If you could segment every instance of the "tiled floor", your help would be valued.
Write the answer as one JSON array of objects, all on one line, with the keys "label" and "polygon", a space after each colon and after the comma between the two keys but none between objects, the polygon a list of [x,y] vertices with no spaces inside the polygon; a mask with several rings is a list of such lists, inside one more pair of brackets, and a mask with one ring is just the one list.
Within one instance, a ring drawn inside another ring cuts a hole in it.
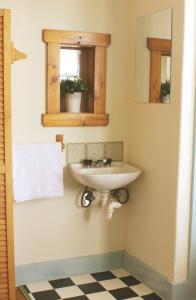
[{"label": "tiled floor", "polygon": [[121,300],[125,299],[138,300],[160,300],[162,299],[158,296],[150,289],[128,273],[124,269],[115,270],[90,274],[80,275],[61,279],[35,283],[31,283],[27,285],[22,287],[23,291],[28,295],[30,300],[59,300],[63,299],[76,300]]}]

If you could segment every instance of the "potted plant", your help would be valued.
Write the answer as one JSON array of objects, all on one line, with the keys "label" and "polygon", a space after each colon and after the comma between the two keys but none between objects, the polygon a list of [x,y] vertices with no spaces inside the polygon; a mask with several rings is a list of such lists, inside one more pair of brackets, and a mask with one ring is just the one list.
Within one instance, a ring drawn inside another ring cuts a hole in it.
[{"label": "potted plant", "polygon": [[169,81],[165,80],[167,81],[161,83],[161,98],[162,102],[169,102],[170,98],[170,81]]},{"label": "potted plant", "polygon": [[60,83],[60,88],[61,96],[65,97],[65,101],[66,109],[67,112],[75,113],[79,113],[80,111],[81,100],[82,94],[83,92],[87,91],[87,86],[85,82],[81,78],[77,77],[73,77],[73,78],[66,79],[62,79]]}]

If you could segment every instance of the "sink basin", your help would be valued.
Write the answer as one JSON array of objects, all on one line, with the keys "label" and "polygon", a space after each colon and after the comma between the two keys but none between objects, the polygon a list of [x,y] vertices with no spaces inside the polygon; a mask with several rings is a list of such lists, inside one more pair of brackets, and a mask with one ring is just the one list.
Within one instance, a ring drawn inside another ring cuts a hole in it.
[{"label": "sink basin", "polygon": [[71,173],[74,179],[80,183],[84,185],[99,191],[108,191],[120,188],[127,185],[132,182],[141,174],[142,170],[127,163],[123,162],[112,162],[112,165],[109,167],[89,167],[91,168],[84,167],[84,165],[80,163],[74,163],[70,164]]}]

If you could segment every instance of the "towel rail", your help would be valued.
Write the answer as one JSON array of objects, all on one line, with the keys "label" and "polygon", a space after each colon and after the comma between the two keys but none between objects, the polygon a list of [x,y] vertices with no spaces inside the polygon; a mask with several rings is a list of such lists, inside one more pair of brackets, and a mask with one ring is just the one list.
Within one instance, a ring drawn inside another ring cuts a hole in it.
[{"label": "towel rail", "polygon": [[64,136],[60,134],[57,134],[56,137],[56,142],[60,142],[61,143],[62,151],[62,153],[65,148],[64,140]]}]

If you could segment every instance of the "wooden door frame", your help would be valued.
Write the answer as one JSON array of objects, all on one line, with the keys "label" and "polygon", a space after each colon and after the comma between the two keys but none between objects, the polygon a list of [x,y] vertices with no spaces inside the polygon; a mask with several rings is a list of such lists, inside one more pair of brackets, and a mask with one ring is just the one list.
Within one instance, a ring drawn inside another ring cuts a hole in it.
[{"label": "wooden door frame", "polygon": [[12,300],[16,300],[15,283],[15,275],[14,252],[14,241],[13,218],[13,208],[12,185],[12,151],[11,128],[11,75],[12,53],[11,33],[10,22],[10,10],[6,9],[1,9],[0,14],[3,18],[3,80],[3,87],[4,117],[3,115],[4,123],[4,141],[5,161],[5,165],[1,167],[0,172],[5,175],[5,188],[6,210],[6,220],[7,242],[7,257],[8,287],[8,299]]}]

